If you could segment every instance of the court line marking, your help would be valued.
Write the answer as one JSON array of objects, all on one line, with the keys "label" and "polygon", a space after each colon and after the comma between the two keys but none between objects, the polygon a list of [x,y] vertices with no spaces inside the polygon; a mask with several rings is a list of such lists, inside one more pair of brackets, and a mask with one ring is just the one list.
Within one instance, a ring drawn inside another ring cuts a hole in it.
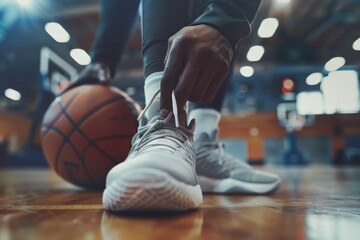
[{"label": "court line marking", "polygon": [[4,209],[2,210],[104,210],[103,205],[99,204],[95,204],[91,205],[29,205],[23,206],[15,205],[9,205]]}]

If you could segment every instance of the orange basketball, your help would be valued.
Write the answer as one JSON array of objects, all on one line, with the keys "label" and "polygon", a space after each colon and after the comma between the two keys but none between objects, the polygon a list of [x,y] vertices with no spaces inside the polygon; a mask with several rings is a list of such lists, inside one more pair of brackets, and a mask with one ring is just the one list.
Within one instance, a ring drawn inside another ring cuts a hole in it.
[{"label": "orange basketball", "polygon": [[131,140],[137,129],[137,119],[140,109],[139,105],[125,93],[115,88],[98,85],[83,85],[70,90],[57,98],[52,102],[44,116],[41,129],[41,134],[42,148],[49,165],[64,179],[76,185],[87,188],[103,188],[105,184],[106,175],[111,168],[117,164],[125,160],[131,147]]}]

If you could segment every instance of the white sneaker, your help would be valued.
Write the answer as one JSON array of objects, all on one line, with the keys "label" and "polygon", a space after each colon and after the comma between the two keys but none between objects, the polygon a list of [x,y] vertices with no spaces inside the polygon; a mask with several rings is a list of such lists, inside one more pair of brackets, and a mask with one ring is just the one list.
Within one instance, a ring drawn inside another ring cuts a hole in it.
[{"label": "white sneaker", "polygon": [[[148,123],[141,113],[140,126],[132,141],[132,148],[126,160],[116,166],[108,173],[106,181],[106,188],[103,194],[103,204],[106,210],[117,211],[162,210],[180,211],[192,209],[199,207],[202,202],[202,192],[197,180],[195,169],[195,153],[194,148],[192,123],[187,126],[175,126],[175,118],[178,123],[179,116],[170,113],[166,119],[160,116],[154,117]],[[143,113],[148,110],[144,109]]]},{"label": "white sneaker", "polygon": [[222,143],[217,140],[218,130],[215,130],[211,136],[202,132],[195,142],[196,158],[196,170],[201,188],[204,193],[253,193],[257,194],[268,193],[276,190],[280,185],[281,180],[276,174],[255,170],[246,163],[224,152],[224,147]]}]

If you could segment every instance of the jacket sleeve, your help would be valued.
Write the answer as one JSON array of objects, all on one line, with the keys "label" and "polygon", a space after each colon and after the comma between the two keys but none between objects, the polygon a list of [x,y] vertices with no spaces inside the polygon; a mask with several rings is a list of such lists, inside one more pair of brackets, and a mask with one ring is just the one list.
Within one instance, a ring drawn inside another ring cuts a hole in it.
[{"label": "jacket sleeve", "polygon": [[213,27],[225,36],[229,41],[234,49],[235,49],[240,40],[249,34],[251,30],[251,23],[255,17],[260,5],[261,0],[211,0],[202,13],[193,23],[189,24],[193,26],[196,25],[205,24]]}]

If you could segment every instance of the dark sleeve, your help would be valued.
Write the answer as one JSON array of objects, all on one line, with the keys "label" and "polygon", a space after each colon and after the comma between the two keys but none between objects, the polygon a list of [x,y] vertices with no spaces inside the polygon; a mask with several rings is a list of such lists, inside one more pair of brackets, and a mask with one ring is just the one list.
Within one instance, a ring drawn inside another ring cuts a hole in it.
[{"label": "dark sleeve", "polygon": [[93,62],[102,62],[109,66],[112,75],[114,75],[117,65],[124,50],[127,45],[137,13],[140,0],[100,0],[100,23],[97,32],[96,38],[92,46],[90,53]]},{"label": "dark sleeve", "polygon": [[260,6],[261,0],[211,0],[202,13],[193,23],[189,24],[193,26],[196,25],[205,24],[213,27],[225,36],[229,41],[234,49],[235,49],[239,41],[250,33],[251,29],[251,24]]}]

